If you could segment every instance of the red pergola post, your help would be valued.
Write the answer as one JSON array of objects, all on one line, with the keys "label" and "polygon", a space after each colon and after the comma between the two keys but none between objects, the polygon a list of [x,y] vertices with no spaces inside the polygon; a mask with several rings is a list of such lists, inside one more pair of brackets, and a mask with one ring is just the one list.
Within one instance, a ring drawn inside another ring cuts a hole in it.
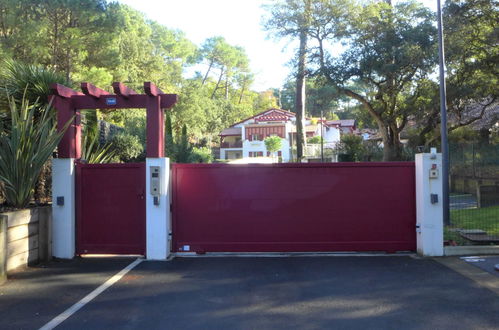
[{"label": "red pergola post", "polygon": [[164,112],[160,105],[161,105],[161,95],[165,94],[153,84],[145,81],[144,86],[145,93],[148,95],[146,107],[146,121],[147,133],[146,146],[146,157],[151,158],[155,158],[164,157]]},{"label": "red pergola post", "polygon": [[51,87],[52,96],[51,97],[52,106],[57,110],[57,127],[60,132],[71,119],[71,122],[61,140],[58,147],[58,158],[81,158],[81,119],[80,110],[74,108],[71,101],[71,97],[74,95],[83,95],[82,93],[78,92],[59,84],[53,84]]}]

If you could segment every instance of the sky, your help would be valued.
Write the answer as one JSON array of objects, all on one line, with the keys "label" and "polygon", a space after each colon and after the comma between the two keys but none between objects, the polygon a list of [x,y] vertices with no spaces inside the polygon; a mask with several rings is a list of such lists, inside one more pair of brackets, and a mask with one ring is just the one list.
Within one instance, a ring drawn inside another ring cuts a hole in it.
[{"label": "sky", "polygon": [[[278,41],[274,39],[269,39],[267,34],[262,28],[261,21],[265,11],[261,6],[270,0],[117,0],[143,13],[149,18],[169,28],[181,30],[185,33],[187,38],[199,46],[205,39],[215,36],[223,36],[229,44],[244,47],[249,58],[252,71],[255,75],[255,81],[252,88],[257,91],[262,91],[273,87],[280,88],[291,70],[287,65],[292,57],[294,45],[285,40]],[[433,10],[436,10],[436,0],[423,0],[422,2]],[[194,70],[203,71],[204,67],[198,66]]]}]

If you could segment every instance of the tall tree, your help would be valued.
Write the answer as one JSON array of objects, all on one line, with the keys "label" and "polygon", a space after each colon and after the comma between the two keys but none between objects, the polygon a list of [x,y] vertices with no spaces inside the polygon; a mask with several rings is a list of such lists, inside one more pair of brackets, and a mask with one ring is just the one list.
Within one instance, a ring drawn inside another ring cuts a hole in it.
[{"label": "tall tree", "polygon": [[299,46],[296,57],[296,83],[295,104],[297,135],[296,139],[297,155],[297,160],[303,159],[303,148],[306,142],[304,126],[306,98],[305,90],[306,80],[306,63],[308,51],[307,44],[311,22],[311,14],[312,0],[281,0],[267,6],[268,16],[264,21],[264,26],[267,31],[278,38],[298,37],[299,41]]},{"label": "tall tree", "polygon": [[[497,41],[497,23],[499,19],[499,13],[497,1],[483,0],[466,1],[448,0],[444,7],[444,31],[446,51],[447,82],[447,108],[449,123],[447,131],[451,132],[461,127],[471,125],[482,119],[481,133],[486,141],[494,125],[499,119],[498,115],[493,112],[497,105],[499,87],[498,78],[499,47]],[[439,104],[438,83],[431,79],[422,79],[417,82],[417,87],[405,97],[406,106],[412,110],[413,118],[417,124],[416,134],[412,138],[411,143],[416,146],[431,145],[438,145],[440,138],[440,111]]]},{"label": "tall tree", "polygon": [[[313,35],[318,44],[315,56],[319,68],[318,73],[330,84],[336,87],[340,92],[362,104],[364,108],[376,122],[384,144],[383,160],[388,161],[401,159],[400,131],[406,126],[412,110],[405,105],[404,96],[416,87],[415,82],[428,76],[435,65],[436,55],[436,46],[435,42],[436,30],[432,23],[434,15],[430,10],[420,4],[413,2],[398,3],[394,6],[384,2],[368,3],[347,16],[349,38],[343,41],[348,42],[348,48],[341,55],[335,57],[329,53],[325,44],[338,41],[338,35],[327,31]],[[362,91],[356,91],[350,88],[352,82],[360,83],[366,88]],[[322,14],[318,12],[313,13],[320,18]],[[319,31],[321,26],[315,26]]]}]

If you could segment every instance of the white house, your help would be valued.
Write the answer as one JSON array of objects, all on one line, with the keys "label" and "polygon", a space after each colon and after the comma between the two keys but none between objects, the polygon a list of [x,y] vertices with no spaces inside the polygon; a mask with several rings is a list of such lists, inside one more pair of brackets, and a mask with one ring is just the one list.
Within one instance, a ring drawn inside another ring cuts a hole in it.
[{"label": "white house", "polygon": [[[229,160],[252,157],[261,157],[270,156],[270,152],[267,151],[264,142],[265,138],[273,135],[278,136],[282,139],[282,146],[277,155],[282,158],[283,163],[291,160],[291,150],[296,138],[296,117],[294,113],[280,109],[269,109],[252,117],[243,120],[223,130],[219,135],[221,137],[220,154],[220,158]],[[320,122],[305,118],[305,124],[306,134],[307,138],[321,135],[321,126],[325,147],[333,148],[340,139],[341,134],[348,132],[353,132],[355,128],[355,120],[331,120]]]}]

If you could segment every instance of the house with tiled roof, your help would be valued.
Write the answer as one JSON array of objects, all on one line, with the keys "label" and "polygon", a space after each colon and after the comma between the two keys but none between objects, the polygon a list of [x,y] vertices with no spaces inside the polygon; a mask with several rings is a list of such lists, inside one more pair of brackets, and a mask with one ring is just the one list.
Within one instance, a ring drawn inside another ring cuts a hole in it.
[{"label": "house with tiled roof", "polygon": [[[220,158],[230,160],[243,158],[264,157],[270,156],[270,152],[266,150],[264,139],[270,136],[279,136],[282,140],[281,150],[277,153],[283,162],[289,162],[292,158],[291,152],[296,140],[296,117],[294,113],[281,109],[272,108],[236,123],[222,131],[219,135],[221,139],[220,148]],[[321,135],[321,127],[325,147],[333,148],[340,140],[341,134],[348,133],[352,133],[355,129],[355,120],[325,120],[322,122],[306,118],[304,123],[307,138]]]}]

